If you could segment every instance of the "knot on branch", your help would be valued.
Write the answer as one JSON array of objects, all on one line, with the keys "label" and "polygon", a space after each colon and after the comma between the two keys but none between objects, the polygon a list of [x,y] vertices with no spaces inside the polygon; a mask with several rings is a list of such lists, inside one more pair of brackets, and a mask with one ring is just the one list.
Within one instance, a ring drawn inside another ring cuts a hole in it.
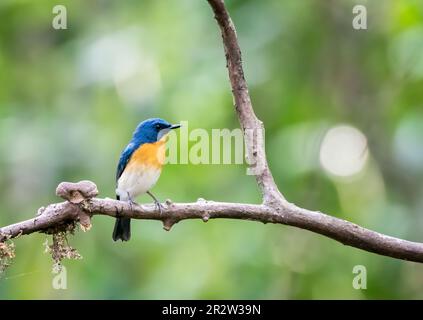
[{"label": "knot on branch", "polygon": [[56,190],[56,195],[74,204],[79,204],[86,200],[96,197],[98,195],[98,191],[97,187],[93,182],[86,180],[77,183],[63,182],[59,184]]},{"label": "knot on branch", "polygon": [[85,232],[91,228],[91,219],[90,215],[86,212],[88,208],[86,205],[88,200],[93,198],[98,195],[98,191],[97,187],[93,182],[86,180],[77,183],[65,182],[60,183],[56,190],[56,195],[68,201],[73,204],[78,204],[75,209],[79,220],[81,229]]},{"label": "knot on branch", "polygon": [[174,224],[178,222],[178,220],[173,218],[167,218],[163,220],[163,229],[166,231],[170,231]]}]

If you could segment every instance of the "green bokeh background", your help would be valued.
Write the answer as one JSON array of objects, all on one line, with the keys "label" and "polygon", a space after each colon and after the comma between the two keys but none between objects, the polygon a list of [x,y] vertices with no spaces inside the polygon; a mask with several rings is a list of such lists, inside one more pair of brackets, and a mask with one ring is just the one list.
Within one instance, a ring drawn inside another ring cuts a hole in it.
[{"label": "green bokeh background", "polygon": [[[87,179],[97,182],[101,197],[113,197],[115,170],[119,155],[138,122],[149,117],[162,117],[171,122],[188,121],[190,129],[237,128],[220,35],[207,1],[193,0],[165,1],[1,0],[0,8],[0,225],[7,225],[33,216],[41,206],[58,201],[53,192],[59,182]],[[257,114],[266,126],[266,144],[269,161],[277,183],[288,200],[306,208],[323,211],[390,235],[423,242],[423,0],[320,1],[316,0],[228,0],[227,4],[237,28],[252,100]],[[66,290],[53,290],[52,259],[44,251],[45,234],[35,234],[16,239],[16,259],[0,281],[0,299],[97,299],[234,298],[245,299],[340,298],[355,299],[378,298],[423,298],[423,266],[375,255],[345,246],[310,232],[289,227],[243,221],[216,220],[208,222],[183,221],[166,233],[159,222],[133,221],[133,239],[127,243],[114,243],[111,238],[114,221],[108,217],[95,216],[92,231],[71,236],[70,242],[84,257],[80,261],[64,261],[68,277]],[[260,203],[260,196],[253,177],[247,176],[244,165],[187,165],[167,165],[154,191],[157,197],[178,202],[190,202],[202,198],[224,201]],[[340,124],[347,124],[360,130],[367,137],[369,157],[363,171],[347,179],[337,178],[323,169],[319,162],[319,149],[326,130]],[[368,30],[357,31],[352,28],[352,7],[357,4],[367,5]],[[57,4],[66,5],[68,30],[54,30],[52,7]],[[367,267],[367,290],[355,290],[352,284],[356,264]],[[148,197],[139,197],[138,202],[149,202]]]}]

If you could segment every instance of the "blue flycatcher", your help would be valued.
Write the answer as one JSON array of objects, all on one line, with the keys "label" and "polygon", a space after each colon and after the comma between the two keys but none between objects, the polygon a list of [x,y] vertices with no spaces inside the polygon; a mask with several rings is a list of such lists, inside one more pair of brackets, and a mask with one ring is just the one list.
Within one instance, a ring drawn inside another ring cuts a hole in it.
[{"label": "blue flycatcher", "polygon": [[[151,196],[160,212],[162,207],[160,203],[150,190],[158,181],[165,158],[165,151],[166,135],[173,129],[180,128],[179,124],[173,125],[162,119],[158,118],[152,118],[141,122],[134,131],[132,139],[121,154],[117,168],[116,179],[117,186],[116,191],[116,199],[124,201],[128,201],[132,204],[137,196],[141,195],[146,193]],[[131,235],[130,228],[130,218],[122,217],[116,218],[113,234],[113,240],[129,241]]]}]

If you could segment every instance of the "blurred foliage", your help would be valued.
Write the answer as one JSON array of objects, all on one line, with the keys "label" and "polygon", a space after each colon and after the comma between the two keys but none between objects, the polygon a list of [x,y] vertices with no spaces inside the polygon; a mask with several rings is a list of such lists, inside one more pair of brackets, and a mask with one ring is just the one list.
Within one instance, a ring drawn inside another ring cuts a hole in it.
[{"label": "blurred foliage", "polygon": [[[68,12],[68,30],[54,30],[52,8],[58,1],[2,0],[0,4],[0,226],[32,217],[40,206],[58,201],[53,192],[59,182],[87,179],[97,182],[101,197],[114,197],[115,168],[120,153],[138,122],[149,117],[162,117],[172,122],[187,120],[191,128],[237,128],[238,124],[232,105],[220,34],[206,1],[183,0],[163,1],[61,0]],[[354,1],[226,0],[236,25],[243,53],[247,79],[256,113],[266,126],[267,153],[277,184],[290,201],[307,208],[323,211],[390,235],[422,242],[423,218],[423,89],[423,0],[378,0],[359,1],[367,6],[368,30],[356,31],[352,27]],[[114,243],[111,238],[114,219],[96,216],[90,233],[78,232],[68,240],[83,256],[82,260],[64,262],[68,275],[67,290],[54,290],[51,257],[43,252],[46,235],[36,234],[15,240],[16,259],[0,282],[0,299],[124,298],[130,299],[197,298],[349,298],[423,298],[423,266],[379,256],[348,247],[310,232],[293,228],[240,221],[183,221],[167,233],[156,221],[133,221],[133,239],[127,243]],[[154,191],[160,199],[187,202],[202,198],[226,201],[259,203],[260,199],[253,177],[247,176],[243,165],[187,165],[167,165]],[[342,122],[356,128],[365,135],[368,145],[368,160],[360,173],[348,178],[335,177],[323,170],[319,162],[319,148],[326,131]],[[367,290],[355,290],[352,286],[354,265],[364,265],[367,269]],[[139,202],[150,202],[149,197],[140,197]]]}]

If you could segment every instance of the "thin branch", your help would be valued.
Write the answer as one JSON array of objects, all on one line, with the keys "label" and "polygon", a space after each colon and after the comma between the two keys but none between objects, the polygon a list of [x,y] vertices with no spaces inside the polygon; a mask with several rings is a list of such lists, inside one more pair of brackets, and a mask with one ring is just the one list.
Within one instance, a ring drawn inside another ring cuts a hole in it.
[{"label": "thin branch", "polygon": [[262,193],[264,203],[279,202],[284,199],[276,185],[267,163],[264,142],[264,128],[262,123],[256,116],[254,112],[249,94],[248,89],[243,70],[241,52],[238,42],[235,27],[228,13],[222,0],[207,0],[212,8],[221,31],[223,41],[229,76],[236,112],[238,116],[241,127],[244,132],[247,156],[249,163],[254,165],[253,172]]},{"label": "thin branch", "polygon": [[[288,225],[311,231],[328,237],[347,245],[389,257],[423,263],[423,244],[400,239],[384,235],[364,228],[350,222],[321,213],[301,208],[287,202],[280,192],[275,183],[267,163],[264,146],[264,139],[259,136],[263,134],[263,125],[254,114],[242,66],[241,54],[234,26],[222,0],[208,0],[214,12],[222,33],[229,75],[237,114],[245,136],[248,158],[255,166],[256,179],[263,196],[263,204],[250,204],[228,203],[200,200],[194,203],[174,203],[167,201],[162,213],[156,213],[154,205],[137,206],[115,200],[95,198],[98,192],[94,183],[87,181],[76,183],[61,183],[55,193],[67,202],[52,204],[45,208],[41,208],[35,218],[4,227],[0,229],[0,241],[40,231],[45,232],[72,221],[78,221],[84,230],[91,228],[91,219],[92,215],[124,216],[137,219],[149,219],[162,221],[165,229],[169,230],[177,222],[187,219],[201,219],[206,222],[210,219],[223,218],[247,220]],[[254,137],[247,134],[249,129],[260,133]]]}]

